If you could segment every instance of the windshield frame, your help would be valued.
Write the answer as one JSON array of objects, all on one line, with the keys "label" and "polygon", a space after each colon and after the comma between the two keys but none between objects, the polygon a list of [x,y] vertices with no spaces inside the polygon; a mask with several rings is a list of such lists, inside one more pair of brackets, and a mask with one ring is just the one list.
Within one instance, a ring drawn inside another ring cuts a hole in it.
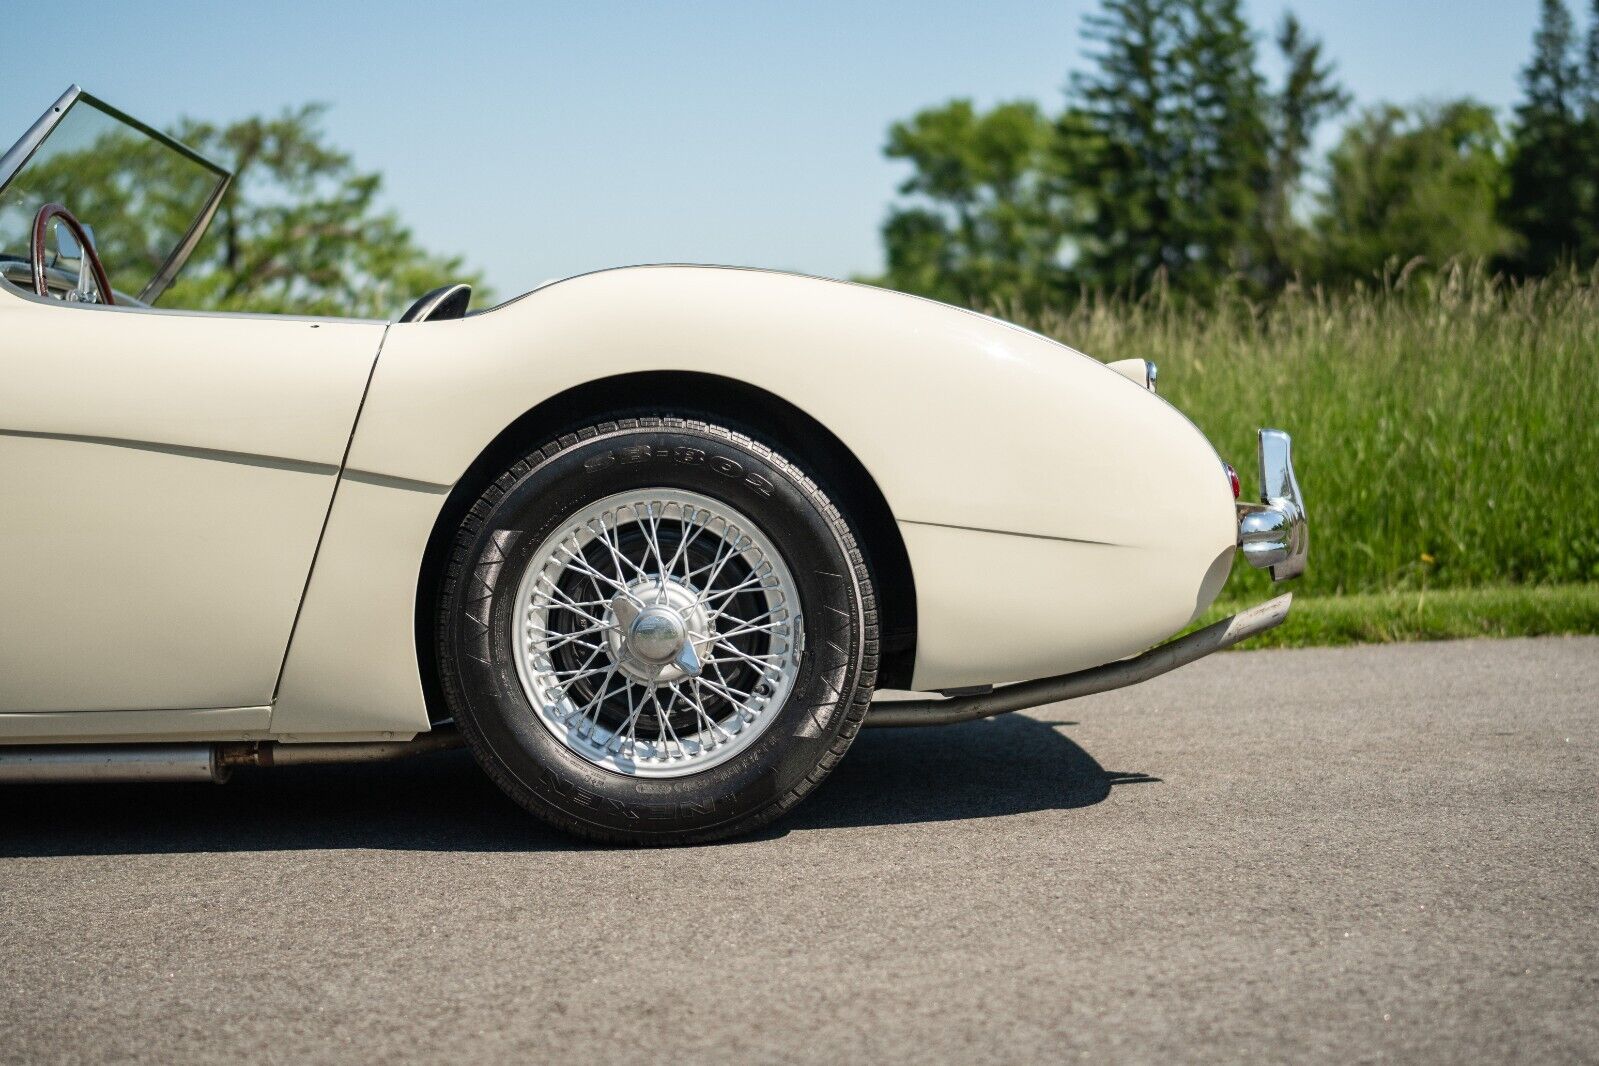
[{"label": "windshield frame", "polygon": [[165,262],[137,296],[138,303],[150,305],[170,286],[194,251],[213,219],[233,179],[232,173],[173,138],[134,118],[73,84],[55,102],[12,148],[0,157],[0,191],[4,190],[75,104],[85,103],[217,175],[218,180],[210,196]]}]

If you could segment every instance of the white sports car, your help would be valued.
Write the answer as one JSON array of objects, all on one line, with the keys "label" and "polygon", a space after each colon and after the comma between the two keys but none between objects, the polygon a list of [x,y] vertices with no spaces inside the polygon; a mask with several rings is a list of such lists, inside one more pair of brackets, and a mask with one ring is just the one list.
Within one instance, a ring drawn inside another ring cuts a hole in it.
[{"label": "white sports car", "polygon": [[[1287,596],[1156,648],[1213,602],[1238,554],[1282,580],[1304,569],[1308,532],[1285,433],[1260,431],[1261,503],[1237,503],[1237,478],[1201,433],[1155,391],[1155,368],[1138,359],[1106,365],[1025,329],[965,310],[862,285],[759,270],[666,265],[600,271],[549,284],[490,310],[469,313],[464,285],[427,293],[397,322],[200,312],[153,307],[194,249],[230,184],[224,169],[73,87],[0,162],[0,780],[225,779],[232,767],[389,758],[463,742],[512,799],[557,826],[595,838],[665,844],[745,833],[788,810],[825,778],[862,726],[937,724],[991,715],[1140,681],[1267,628],[1286,616]],[[920,690],[926,697],[872,703],[878,689]]]}]

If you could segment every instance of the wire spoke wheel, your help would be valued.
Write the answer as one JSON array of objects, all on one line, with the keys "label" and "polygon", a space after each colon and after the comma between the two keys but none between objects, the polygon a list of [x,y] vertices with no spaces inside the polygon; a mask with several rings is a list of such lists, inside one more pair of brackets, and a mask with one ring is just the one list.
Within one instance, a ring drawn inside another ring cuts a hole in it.
[{"label": "wire spoke wheel", "polygon": [[676,488],[645,488],[613,495],[581,509],[548,536],[529,559],[516,595],[512,639],[519,679],[538,720],[573,753],[608,770],[634,777],[679,777],[719,765],[752,745],[782,707],[798,675],[804,640],[794,579],[778,550],[753,522],[719,500]]},{"label": "wire spoke wheel", "polygon": [[852,744],[869,707],[877,670],[879,631],[871,573],[848,520],[804,469],[763,444],[723,426],[694,418],[648,415],[580,427],[522,456],[485,485],[461,517],[439,587],[438,678],[442,696],[480,766],[511,799],[554,826],[589,838],[643,844],[699,843],[746,833],[794,808],[825,779]]}]

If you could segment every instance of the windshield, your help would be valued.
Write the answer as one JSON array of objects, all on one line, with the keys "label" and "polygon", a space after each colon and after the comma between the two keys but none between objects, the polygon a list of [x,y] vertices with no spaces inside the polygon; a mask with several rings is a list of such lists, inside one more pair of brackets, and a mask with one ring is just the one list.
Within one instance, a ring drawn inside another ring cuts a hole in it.
[{"label": "windshield", "polygon": [[149,304],[170,284],[200,236],[229,180],[228,173],[183,146],[73,88],[55,105],[60,117],[49,115],[0,162],[0,261],[27,262],[34,216],[45,203],[61,203],[84,225],[104,265],[113,289]]}]

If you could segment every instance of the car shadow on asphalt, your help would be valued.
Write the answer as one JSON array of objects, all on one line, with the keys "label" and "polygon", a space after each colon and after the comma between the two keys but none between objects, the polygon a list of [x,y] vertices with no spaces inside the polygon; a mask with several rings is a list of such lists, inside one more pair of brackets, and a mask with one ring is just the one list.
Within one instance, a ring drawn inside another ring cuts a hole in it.
[{"label": "car shadow on asphalt", "polygon": [[[456,750],[389,763],[241,770],[224,786],[205,784],[35,785],[6,787],[0,794],[5,812],[0,857],[154,854],[334,849],[488,852],[586,849],[594,847],[548,829],[508,801],[464,753]],[[1104,801],[1116,785],[1160,780],[1143,774],[1108,771],[1060,730],[1067,725],[1016,715],[947,727],[866,730],[828,780],[798,810],[757,836],[768,840],[799,830],[908,824],[1001,817],[1036,811],[1084,808]]]}]

